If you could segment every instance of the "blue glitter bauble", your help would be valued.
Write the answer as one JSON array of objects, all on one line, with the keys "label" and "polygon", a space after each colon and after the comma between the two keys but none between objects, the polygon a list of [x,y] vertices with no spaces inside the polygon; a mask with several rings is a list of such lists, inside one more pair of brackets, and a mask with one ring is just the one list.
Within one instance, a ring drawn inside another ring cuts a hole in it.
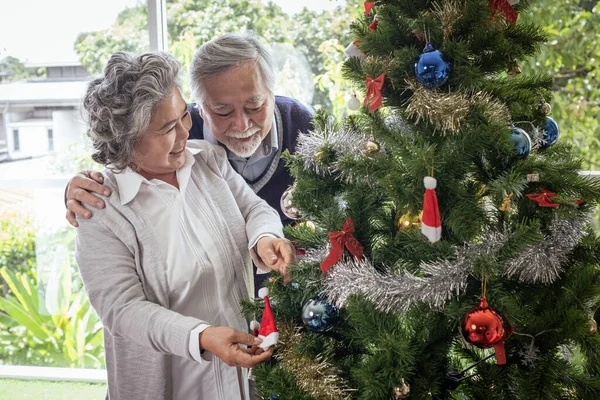
[{"label": "blue glitter bauble", "polygon": [[423,52],[420,56],[414,67],[416,78],[421,84],[427,88],[434,88],[442,85],[449,79],[450,63],[446,62],[443,55],[440,51],[434,49],[430,43],[427,44]]},{"label": "blue glitter bauble", "polygon": [[339,312],[337,307],[327,302],[326,298],[322,296],[315,296],[305,304],[302,311],[302,319],[305,325],[314,330],[320,332],[324,332],[333,328],[339,317]]},{"label": "blue glitter bauble", "polygon": [[279,396],[277,395],[271,395],[269,399],[270,400],[279,400]]},{"label": "blue glitter bauble", "polygon": [[513,126],[510,136],[510,141],[514,143],[514,149],[521,159],[527,158],[531,149],[531,140],[528,134],[522,129]]},{"label": "blue glitter bauble", "polygon": [[558,125],[556,121],[550,117],[546,117],[546,123],[544,127],[543,138],[545,142],[539,149],[545,149],[551,146],[557,142],[559,135],[559,129]]}]

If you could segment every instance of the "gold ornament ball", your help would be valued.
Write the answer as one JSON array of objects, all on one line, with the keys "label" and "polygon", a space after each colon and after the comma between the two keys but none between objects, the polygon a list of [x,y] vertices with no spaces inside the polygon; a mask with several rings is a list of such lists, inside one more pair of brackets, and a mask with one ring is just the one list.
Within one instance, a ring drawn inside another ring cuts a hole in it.
[{"label": "gold ornament ball", "polygon": [[313,221],[308,220],[304,220],[306,221],[300,221],[294,226],[301,227],[314,231],[315,231],[316,227],[316,226]]},{"label": "gold ornament ball", "polygon": [[407,398],[410,394],[410,385],[408,385],[402,378],[400,385],[395,387],[394,386],[393,392],[396,400],[397,399],[403,399]]},{"label": "gold ornament ball", "polygon": [[550,115],[552,110],[552,108],[550,104],[548,103],[544,103],[543,108],[543,112],[544,110],[545,115]]},{"label": "gold ornament ball", "polygon": [[398,230],[403,231],[408,230],[412,228],[420,228],[421,224],[421,214],[417,215],[407,214],[403,214],[405,215],[400,216],[397,223]]},{"label": "gold ornament ball", "polygon": [[591,318],[590,317],[590,322],[589,333],[592,334],[596,333],[598,330],[598,324],[595,319]]},{"label": "gold ornament ball", "polygon": [[373,155],[378,153],[380,149],[380,145],[377,142],[373,141],[369,141],[365,146],[365,150],[368,155]]}]

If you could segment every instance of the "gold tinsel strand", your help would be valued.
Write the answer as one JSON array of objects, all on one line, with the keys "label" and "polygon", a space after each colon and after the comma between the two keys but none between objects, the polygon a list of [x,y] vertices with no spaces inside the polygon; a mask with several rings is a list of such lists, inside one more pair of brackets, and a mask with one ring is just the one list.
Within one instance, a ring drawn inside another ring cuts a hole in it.
[{"label": "gold tinsel strand", "polygon": [[345,381],[340,377],[334,367],[325,361],[322,356],[313,358],[301,353],[297,349],[297,345],[301,339],[300,328],[290,323],[278,324],[279,337],[278,350],[275,357],[288,372],[292,373],[299,387],[311,396],[319,400],[347,400],[351,399],[351,393],[353,390],[349,388]]},{"label": "gold tinsel strand", "polygon": [[427,89],[421,85],[415,80],[406,80],[408,87],[413,93],[410,103],[407,108],[407,112],[410,117],[416,119],[416,123],[428,119],[433,123],[436,129],[440,131],[443,135],[450,134],[457,134],[463,121],[466,117],[469,109],[470,103],[465,94],[459,93],[445,93]]},{"label": "gold tinsel strand", "polygon": [[447,39],[452,36],[455,24],[464,13],[466,5],[465,0],[446,0],[442,6],[437,1],[433,5],[433,14],[440,20],[444,37]]},{"label": "gold tinsel strand", "polygon": [[414,80],[406,80],[409,90],[414,91],[407,109],[407,113],[411,118],[415,118],[417,123],[428,118],[443,135],[452,134],[456,134],[460,131],[463,122],[467,116],[471,106],[480,106],[487,117],[491,120],[499,122],[505,122],[508,117],[508,110],[505,105],[488,94],[483,92],[478,92],[471,95],[464,93],[446,93],[427,89]]}]

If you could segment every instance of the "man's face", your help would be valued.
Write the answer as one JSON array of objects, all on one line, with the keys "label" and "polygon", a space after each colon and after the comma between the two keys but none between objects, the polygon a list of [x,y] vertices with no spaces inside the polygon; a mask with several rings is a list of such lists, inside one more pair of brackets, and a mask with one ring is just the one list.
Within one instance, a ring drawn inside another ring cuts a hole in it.
[{"label": "man's face", "polygon": [[203,85],[205,92],[204,102],[200,107],[200,114],[215,138],[235,154],[241,157],[249,157],[254,153],[271,129],[273,117],[274,98],[267,88],[255,62],[249,61],[231,69],[204,80]]}]

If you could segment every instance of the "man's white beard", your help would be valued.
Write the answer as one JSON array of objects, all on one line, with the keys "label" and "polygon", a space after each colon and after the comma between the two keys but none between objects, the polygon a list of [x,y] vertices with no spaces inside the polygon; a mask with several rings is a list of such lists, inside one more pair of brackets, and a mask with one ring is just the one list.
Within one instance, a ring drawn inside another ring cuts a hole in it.
[{"label": "man's white beard", "polygon": [[260,145],[263,139],[260,134],[260,128],[255,128],[251,134],[252,136],[249,142],[239,142],[235,137],[247,137],[250,132],[246,132],[242,133],[236,132],[227,133],[226,135],[229,139],[227,145],[228,149],[239,157],[247,158],[251,156],[257,149]]}]

